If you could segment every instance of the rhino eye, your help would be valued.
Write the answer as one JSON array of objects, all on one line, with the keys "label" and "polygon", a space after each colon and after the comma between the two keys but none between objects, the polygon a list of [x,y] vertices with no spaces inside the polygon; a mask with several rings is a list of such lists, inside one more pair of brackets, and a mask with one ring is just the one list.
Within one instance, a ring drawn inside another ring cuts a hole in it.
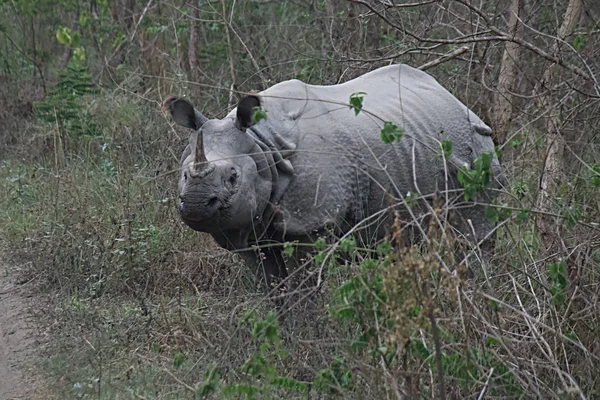
[{"label": "rhino eye", "polygon": [[184,172],[184,181],[187,181],[188,175],[187,177],[187,172]]}]

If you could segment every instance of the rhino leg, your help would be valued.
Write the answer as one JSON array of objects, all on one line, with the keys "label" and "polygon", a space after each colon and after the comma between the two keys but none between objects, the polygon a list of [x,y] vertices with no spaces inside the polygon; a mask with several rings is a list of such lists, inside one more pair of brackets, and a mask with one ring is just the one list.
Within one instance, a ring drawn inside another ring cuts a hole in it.
[{"label": "rhino leg", "polygon": [[265,248],[240,251],[237,252],[254,274],[257,282],[257,286],[261,286],[265,285],[268,290],[275,286],[287,277],[287,271],[284,259],[278,246],[271,248]]},{"label": "rhino leg", "polygon": [[461,210],[458,214],[455,223],[453,224],[458,231],[462,232],[463,236],[470,245],[470,247],[460,252],[457,256],[457,263],[466,261],[470,274],[474,273],[474,267],[478,265],[486,269],[492,258],[494,247],[495,232],[494,234],[495,224],[488,221],[485,212],[485,206],[474,205],[474,206]]}]

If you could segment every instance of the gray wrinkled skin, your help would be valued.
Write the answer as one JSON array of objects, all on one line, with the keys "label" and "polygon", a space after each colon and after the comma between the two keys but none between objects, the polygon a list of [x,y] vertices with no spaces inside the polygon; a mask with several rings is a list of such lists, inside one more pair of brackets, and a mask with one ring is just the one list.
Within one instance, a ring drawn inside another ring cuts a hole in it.
[{"label": "gray wrinkled skin", "polygon": [[[209,120],[201,126],[206,158],[212,166],[202,170],[209,173],[193,177],[196,133],[192,133],[192,143],[183,153],[179,185],[181,218],[193,229],[210,233],[222,247],[234,250],[246,249],[249,245],[298,240],[312,240],[327,229],[341,235],[365,219],[400,201],[409,192],[424,195],[445,193],[448,202],[461,203],[456,227],[472,241],[483,239],[494,227],[485,220],[483,208],[464,203],[456,177],[458,168],[469,165],[484,152],[494,152],[490,128],[428,74],[405,65],[393,65],[376,70],[341,85],[313,86],[294,80],[282,82],[258,94],[262,108],[268,117],[244,131],[241,105],[222,120]],[[266,250],[263,273],[267,276],[285,276],[285,268],[279,250]],[[392,121],[406,133],[400,142],[385,145],[379,136],[384,121]],[[364,237],[379,238],[389,231],[389,213],[371,221]],[[348,106],[350,96],[357,92],[365,92],[362,112],[357,116]],[[440,149],[441,140],[451,140],[454,150],[445,165]],[[503,170],[495,157],[492,166],[492,187],[497,187]],[[255,256],[242,252],[250,266],[258,266]],[[482,200],[489,201],[493,194],[488,191]],[[401,215],[410,220],[406,211],[400,207]],[[471,220],[475,235],[467,222]]]}]

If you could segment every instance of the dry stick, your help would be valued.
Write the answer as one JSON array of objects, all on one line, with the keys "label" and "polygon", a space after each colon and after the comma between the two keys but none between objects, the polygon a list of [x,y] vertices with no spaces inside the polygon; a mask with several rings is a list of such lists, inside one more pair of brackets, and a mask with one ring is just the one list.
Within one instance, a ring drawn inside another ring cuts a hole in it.
[{"label": "dry stick", "polygon": [[396,4],[395,4],[390,1],[388,2],[381,1],[381,3],[387,7],[394,8],[404,8],[417,7],[426,5],[439,2],[439,0],[430,0],[428,1],[414,3]]},{"label": "dry stick", "polygon": [[439,332],[437,325],[436,319],[434,313],[434,306],[432,301],[429,305],[429,317],[431,324],[435,348],[435,356],[437,368],[438,376],[439,398],[443,400],[446,398],[446,391],[445,386],[444,373],[442,367],[442,353]]},{"label": "dry stick", "polygon": [[225,0],[221,0],[222,8],[222,16],[225,28],[227,42],[228,48],[228,54],[230,70],[232,82],[231,82],[229,94],[228,108],[231,108],[233,105],[233,97],[236,84],[236,79],[234,67],[233,62],[233,50],[232,48],[228,22],[227,21]]},{"label": "dry stick", "polygon": [[[473,300],[468,297],[466,292],[461,289],[462,298],[463,298],[467,301],[478,318],[485,326],[486,328],[494,337],[501,338],[503,337],[498,328],[488,321],[474,303]],[[520,367],[519,360],[513,353],[509,347],[505,340],[500,340],[499,343],[516,367]],[[538,390],[535,386],[529,386],[525,380],[518,374],[514,373],[513,375],[519,382],[523,387],[529,387],[536,392],[537,398],[541,398],[540,394]],[[506,365],[512,373],[516,368]],[[499,361],[501,358],[497,356],[496,357]]]},{"label": "dry stick", "polygon": [[425,71],[431,68],[443,63],[449,60],[457,57],[468,51],[468,47],[464,46],[452,52],[438,58],[429,62],[418,67],[419,70]]},{"label": "dry stick", "polygon": [[251,52],[235,29],[234,29],[232,25],[229,25],[230,28],[242,46],[243,46],[257,71],[257,73],[259,76],[261,80],[263,87],[263,89],[267,87],[267,81],[265,77],[262,73],[262,70],[255,59]]},{"label": "dry stick", "polygon": [[[566,341],[572,344],[579,349],[592,358],[600,361],[600,357],[592,353],[580,342],[576,341],[565,335],[560,333],[556,329],[541,321],[537,320],[533,317],[528,314],[521,311],[500,299],[490,295],[484,292],[480,293],[480,295],[485,298],[493,301],[514,312],[522,317],[526,320],[533,320],[543,327],[547,329],[552,333],[560,336],[561,339]],[[463,295],[467,295],[464,292]]]},{"label": "dry stick", "polygon": [[12,39],[5,31],[1,31],[8,40],[16,49],[19,53],[30,61],[32,62],[38,71],[39,74],[42,81],[42,86],[44,94],[45,96],[47,91],[46,88],[46,81],[41,68],[39,64],[32,58],[23,51],[21,49]]},{"label": "dry stick", "polygon": [[137,30],[148,10],[153,1],[154,0],[149,0],[141,14],[140,17],[137,22],[132,33],[127,41],[123,40],[115,49],[111,55],[108,59],[105,59],[105,67],[109,67],[108,66],[109,63],[126,42],[131,42],[134,38],[137,32]]},{"label": "dry stick", "polygon": [[483,397],[488,386],[491,376],[493,375],[494,369],[495,368],[491,367],[487,378],[485,383],[477,399],[478,400],[483,400],[484,397]]}]

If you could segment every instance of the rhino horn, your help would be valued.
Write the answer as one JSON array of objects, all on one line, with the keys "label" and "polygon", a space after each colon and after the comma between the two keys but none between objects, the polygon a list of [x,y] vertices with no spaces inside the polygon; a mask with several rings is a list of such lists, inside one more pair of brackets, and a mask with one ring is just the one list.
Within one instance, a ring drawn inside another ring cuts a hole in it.
[{"label": "rhino horn", "polygon": [[209,164],[205,152],[203,142],[203,137],[202,130],[199,130],[192,138],[191,148],[194,153],[194,161],[192,171],[195,175],[199,175],[207,168]]}]

